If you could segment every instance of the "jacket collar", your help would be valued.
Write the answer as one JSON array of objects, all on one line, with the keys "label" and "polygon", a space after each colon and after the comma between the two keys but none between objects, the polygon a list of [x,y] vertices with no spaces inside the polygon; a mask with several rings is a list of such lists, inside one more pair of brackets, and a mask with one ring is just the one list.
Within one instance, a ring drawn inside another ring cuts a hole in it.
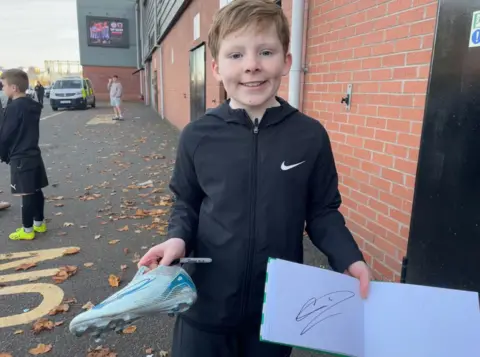
[{"label": "jacket collar", "polygon": [[[247,126],[248,127],[253,127],[253,123],[244,109],[232,109],[230,106],[230,101],[229,99],[217,107],[208,111],[206,115],[214,116],[227,122],[228,123],[234,123]],[[260,127],[265,127],[279,123],[298,111],[297,109],[293,107],[286,101],[279,97],[275,97],[280,104],[280,106],[268,108],[260,122]]]}]

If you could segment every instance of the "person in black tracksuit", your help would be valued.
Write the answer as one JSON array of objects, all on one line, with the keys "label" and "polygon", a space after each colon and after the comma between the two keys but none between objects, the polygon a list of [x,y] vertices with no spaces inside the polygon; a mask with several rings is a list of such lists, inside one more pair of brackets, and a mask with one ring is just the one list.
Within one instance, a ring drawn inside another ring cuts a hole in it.
[{"label": "person in black tracksuit", "polygon": [[37,82],[37,84],[34,89],[36,93],[37,97],[39,103],[43,105],[43,101],[45,92],[45,89],[43,85],[39,82]]},{"label": "person in black tracksuit", "polygon": [[369,272],[362,255],[339,210],[341,202],[338,186],[338,178],[328,134],[320,122],[303,114],[276,95],[283,73],[288,72],[290,58],[282,53],[281,36],[267,27],[241,29],[230,36],[221,51],[212,50],[215,34],[222,33],[218,26],[235,22],[243,25],[255,16],[269,16],[262,19],[284,24],[283,33],[288,33],[288,21],[280,8],[272,2],[260,0],[237,0],[225,6],[214,21],[209,36],[212,56],[215,60],[214,74],[225,84],[229,99],[185,127],[181,134],[170,188],[176,198],[169,221],[168,240],[150,249],[138,263],[153,268],[158,264],[167,265],[182,255],[213,258],[211,263],[186,265],[185,269],[191,276],[198,290],[198,299],[190,309],[178,316],[173,337],[172,357],[285,357],[290,355],[292,348],[258,341],[259,337],[267,262],[269,256],[302,263],[304,228],[315,245],[326,254],[333,269],[339,272],[347,272],[360,279],[361,286],[368,284]]},{"label": "person in black tracksuit", "polygon": [[44,232],[46,228],[44,220],[44,197],[42,189],[49,184],[39,145],[39,128],[42,105],[30,98],[26,97],[25,92],[28,87],[28,75],[23,71],[15,69],[5,71],[2,75],[2,80],[4,84],[4,90],[8,96],[12,100],[5,109],[3,122],[0,128],[0,161],[10,164],[11,178],[11,193],[22,198],[22,220],[23,226],[8,236],[13,240],[30,240],[35,238],[35,232]]}]

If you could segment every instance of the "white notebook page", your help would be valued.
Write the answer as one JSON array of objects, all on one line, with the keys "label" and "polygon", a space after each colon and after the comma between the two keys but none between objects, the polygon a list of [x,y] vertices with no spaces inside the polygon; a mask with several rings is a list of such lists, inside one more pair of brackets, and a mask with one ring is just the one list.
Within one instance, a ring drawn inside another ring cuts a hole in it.
[{"label": "white notebook page", "polygon": [[478,293],[413,285],[382,282],[373,282],[371,287],[370,298],[365,301],[365,357],[428,357],[467,357],[480,356],[480,314]]},{"label": "white notebook page", "polygon": [[261,338],[271,342],[336,353],[348,356],[364,357],[363,303],[359,295],[359,284],[357,280],[345,275],[326,270],[276,259],[272,259],[269,265],[267,290],[265,298],[265,307],[261,334]]}]

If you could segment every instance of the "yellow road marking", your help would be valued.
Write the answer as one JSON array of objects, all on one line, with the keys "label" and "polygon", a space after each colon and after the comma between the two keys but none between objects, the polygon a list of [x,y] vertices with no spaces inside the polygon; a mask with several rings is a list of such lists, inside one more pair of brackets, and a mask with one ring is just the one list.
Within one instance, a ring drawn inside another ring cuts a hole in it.
[{"label": "yellow road marking", "polygon": [[[63,289],[57,285],[48,283],[31,283],[0,288],[0,296],[22,294],[38,293],[42,295],[43,299],[41,304],[27,312],[19,314],[4,317],[0,317],[0,328],[20,325],[30,323],[46,315],[63,301],[64,293]],[[37,263],[62,257],[64,252],[70,248],[79,248],[77,247],[64,247],[59,248],[0,254],[0,261],[5,260],[13,260],[6,263],[0,264],[0,271],[13,269],[22,264],[29,263]],[[9,274],[5,275],[0,275],[0,283],[14,282],[28,280],[33,280],[46,277],[53,276],[60,270],[56,268],[49,269],[34,270]]]},{"label": "yellow road marking", "polygon": [[0,290],[0,296],[5,295],[10,295],[30,293],[38,293],[42,295],[43,299],[40,305],[29,311],[24,313],[3,317],[0,318],[0,328],[14,326],[23,324],[27,324],[43,316],[47,315],[50,310],[61,304],[63,300],[64,294],[63,290],[59,287],[53,284],[37,283],[33,284],[26,284],[22,285],[5,287]]},{"label": "yellow road marking", "polygon": [[97,115],[91,119],[86,123],[87,127],[89,125],[110,124],[116,124],[119,122],[117,121],[112,120],[113,116],[112,114],[100,114],[98,115]]},{"label": "yellow road marking", "polygon": [[55,268],[51,269],[46,269],[38,271],[25,272],[6,275],[0,275],[0,283],[4,283],[17,281],[30,280],[53,276],[59,272],[59,269]]},{"label": "yellow road marking", "polygon": [[26,263],[37,263],[41,261],[50,260],[63,256],[64,251],[70,248],[78,248],[76,247],[66,247],[62,248],[59,248],[40,250],[23,252],[0,254],[0,260],[8,260],[22,258],[26,259],[16,260],[8,263],[0,264],[0,271],[15,268],[20,265]]}]

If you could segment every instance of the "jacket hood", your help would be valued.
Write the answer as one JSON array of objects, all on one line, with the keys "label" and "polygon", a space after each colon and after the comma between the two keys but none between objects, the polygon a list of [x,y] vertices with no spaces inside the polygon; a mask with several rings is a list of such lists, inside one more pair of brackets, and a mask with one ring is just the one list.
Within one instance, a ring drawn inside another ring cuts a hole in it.
[{"label": "jacket hood", "polygon": [[14,100],[17,101],[26,107],[28,112],[39,116],[40,115],[43,108],[43,105],[29,97],[21,97]]},{"label": "jacket hood", "polygon": [[40,115],[43,108],[43,105],[36,101],[28,97],[23,97],[16,99],[25,105],[28,111],[37,115]]}]

